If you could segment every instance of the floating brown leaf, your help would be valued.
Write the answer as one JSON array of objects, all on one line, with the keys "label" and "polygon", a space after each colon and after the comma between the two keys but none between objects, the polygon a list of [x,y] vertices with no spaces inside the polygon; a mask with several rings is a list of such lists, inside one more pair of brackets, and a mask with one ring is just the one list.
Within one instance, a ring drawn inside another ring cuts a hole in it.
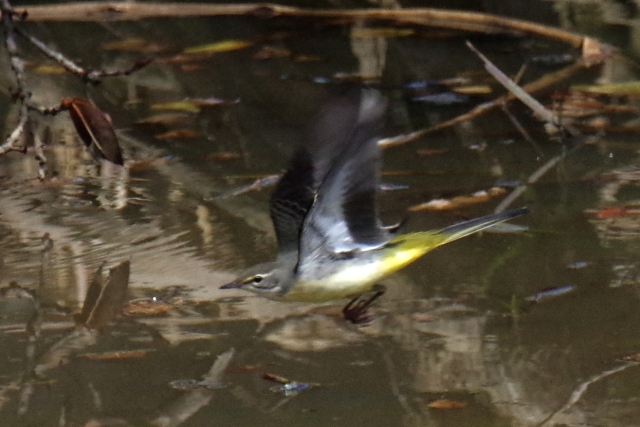
[{"label": "floating brown leaf", "polygon": [[223,152],[219,153],[213,153],[209,154],[204,158],[208,161],[212,161],[216,162],[234,160],[242,159],[244,156],[244,154],[239,152]]},{"label": "floating brown leaf", "polygon": [[167,132],[160,134],[154,136],[154,138],[159,139],[184,139],[197,138],[203,135],[198,132],[187,129],[180,130],[176,130]]},{"label": "floating brown leaf", "polygon": [[103,43],[102,48],[109,51],[129,52],[146,53],[157,53],[165,51],[169,49],[168,45],[150,41],[139,38],[131,38],[111,42]]},{"label": "floating brown leaf", "polygon": [[454,209],[469,205],[487,202],[494,197],[506,195],[507,191],[500,187],[493,187],[486,191],[482,190],[467,196],[460,196],[449,199],[435,199],[428,202],[412,206],[408,209],[413,212],[418,211],[428,211],[447,210]]},{"label": "floating brown leaf", "polygon": [[157,315],[164,314],[174,307],[174,304],[164,301],[151,298],[145,298],[131,301],[123,308],[123,312],[127,315]]},{"label": "floating brown leaf", "polygon": [[104,262],[98,269],[94,275],[87,290],[84,302],[80,313],[76,315],[75,319],[78,324],[85,325],[91,313],[95,307],[97,301],[103,288],[103,272]]},{"label": "floating brown leaf", "polygon": [[156,114],[137,121],[136,124],[145,125],[152,125],[169,126],[184,125],[189,123],[193,120],[193,116],[185,113],[159,113],[161,114]]},{"label": "floating brown leaf", "polygon": [[98,353],[86,353],[80,354],[77,356],[91,360],[112,360],[133,359],[137,359],[142,358],[146,356],[154,350],[150,349],[143,349],[139,350],[129,350],[113,351]]},{"label": "floating brown leaf", "polygon": [[232,373],[241,372],[249,372],[259,370],[260,370],[264,367],[261,365],[243,365],[241,366],[233,366],[226,368],[226,372]]},{"label": "floating brown leaf", "polygon": [[285,48],[270,46],[263,46],[252,58],[260,60],[265,60],[275,58],[283,58],[291,56],[291,51]]},{"label": "floating brown leaf", "polygon": [[428,403],[427,406],[432,409],[440,409],[444,410],[459,409],[465,408],[468,404],[467,402],[447,399],[438,399]]},{"label": "floating brown leaf", "polygon": [[417,154],[421,156],[434,156],[443,154],[447,152],[449,150],[445,149],[419,149],[418,151],[417,149]]},{"label": "floating brown leaf", "polygon": [[603,219],[624,218],[622,217],[636,216],[640,215],[640,206],[612,206],[597,210],[594,212],[589,212],[595,214],[596,218]]},{"label": "floating brown leaf", "polygon": [[121,150],[109,116],[103,112],[94,104],[90,100],[82,98],[64,98],[61,103],[60,107],[69,111],[70,116],[77,132],[94,157],[95,158],[103,158],[117,165],[123,165],[123,159]]},{"label": "floating brown leaf", "polygon": [[130,265],[129,261],[125,261],[120,264],[109,271],[109,275],[84,325],[90,328],[100,327],[113,319],[120,310],[125,301],[129,281]]}]

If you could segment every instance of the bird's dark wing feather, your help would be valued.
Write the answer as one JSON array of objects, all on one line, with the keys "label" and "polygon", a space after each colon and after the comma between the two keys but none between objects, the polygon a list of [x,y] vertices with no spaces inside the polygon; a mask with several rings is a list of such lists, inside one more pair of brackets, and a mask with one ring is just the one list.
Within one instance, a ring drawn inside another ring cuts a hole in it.
[{"label": "bird's dark wing feather", "polygon": [[387,102],[374,90],[363,90],[358,104],[354,106],[358,112],[357,119],[352,125],[340,154],[336,157],[318,190],[315,202],[312,206],[304,223],[300,245],[300,260],[304,263],[305,258],[321,252],[337,253],[371,249],[382,245],[389,240],[389,232],[382,227],[379,219],[376,198],[380,178],[381,156],[375,135],[381,125]]},{"label": "bird's dark wing feather", "polygon": [[315,200],[318,189],[331,168],[348,144],[359,114],[359,96],[349,96],[341,97],[327,104],[315,117],[299,149],[294,155],[286,172],[277,185],[270,202],[270,213],[275,229],[280,253],[298,252],[302,225]]}]

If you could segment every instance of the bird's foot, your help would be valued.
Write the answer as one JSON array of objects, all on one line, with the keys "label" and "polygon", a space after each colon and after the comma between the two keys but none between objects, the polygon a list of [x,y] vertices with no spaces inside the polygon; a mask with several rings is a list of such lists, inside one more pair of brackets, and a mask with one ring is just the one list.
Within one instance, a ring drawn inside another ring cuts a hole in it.
[{"label": "bird's foot", "polygon": [[354,298],[343,308],[342,312],[345,319],[356,325],[369,323],[373,318],[367,313],[367,308],[376,300],[385,293],[384,287],[380,287],[372,296],[367,299],[362,299],[360,294]]}]

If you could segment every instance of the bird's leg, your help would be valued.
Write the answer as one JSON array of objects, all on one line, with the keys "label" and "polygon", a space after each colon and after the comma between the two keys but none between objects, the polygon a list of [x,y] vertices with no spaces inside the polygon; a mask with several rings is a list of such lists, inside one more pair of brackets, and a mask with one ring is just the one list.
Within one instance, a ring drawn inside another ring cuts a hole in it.
[{"label": "bird's leg", "polygon": [[345,319],[355,324],[364,324],[368,323],[373,319],[367,313],[367,308],[376,300],[385,293],[385,288],[381,285],[375,285],[373,289],[375,292],[372,296],[367,299],[361,299],[361,295],[359,295],[354,298],[343,308],[342,312]]}]

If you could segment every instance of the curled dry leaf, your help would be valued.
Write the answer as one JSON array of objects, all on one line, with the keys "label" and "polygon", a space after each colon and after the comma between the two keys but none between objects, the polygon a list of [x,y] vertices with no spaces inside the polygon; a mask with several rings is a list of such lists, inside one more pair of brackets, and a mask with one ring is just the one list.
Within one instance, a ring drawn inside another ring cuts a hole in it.
[{"label": "curled dry leaf", "polygon": [[584,63],[588,66],[596,65],[602,62],[606,57],[609,53],[607,49],[597,40],[589,37],[584,37],[582,44],[582,59]]},{"label": "curled dry leaf", "polygon": [[68,110],[73,123],[76,130],[79,135],[92,154],[97,159],[102,158],[118,165],[123,165],[123,159],[120,146],[109,116],[98,108],[92,101],[84,98],[63,98],[59,108]]}]

